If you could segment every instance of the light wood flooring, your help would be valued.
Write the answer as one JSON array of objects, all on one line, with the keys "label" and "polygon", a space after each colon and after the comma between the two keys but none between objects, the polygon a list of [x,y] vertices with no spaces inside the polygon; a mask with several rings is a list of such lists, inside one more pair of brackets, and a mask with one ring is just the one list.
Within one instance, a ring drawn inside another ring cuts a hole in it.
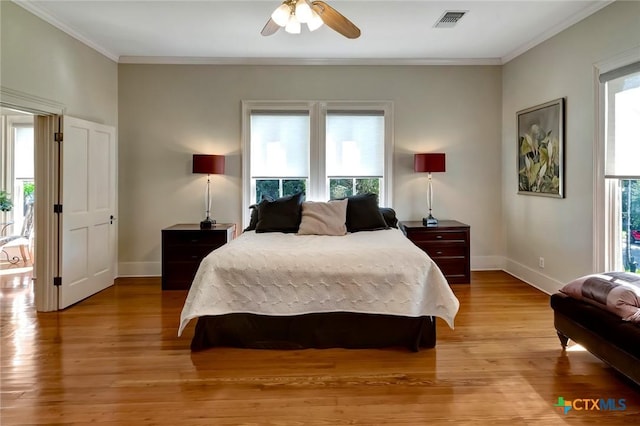
[{"label": "light wood flooring", "polygon": [[[471,285],[452,286],[462,305],[453,331],[438,319],[437,347],[413,353],[401,348],[377,350],[346,350],[338,349],[281,351],[216,348],[193,354],[189,349],[194,322],[180,338],[176,334],[185,291],[161,292],[159,278],[118,279],[116,285],[60,313],[35,313],[30,271],[15,273],[0,270],[1,370],[1,401],[0,424],[115,425],[421,425],[433,424],[520,425],[638,424],[640,420],[640,390],[590,354],[575,346],[563,353],[554,330],[548,296],[503,272],[473,272]],[[603,398],[626,399],[626,411],[571,411],[565,415],[554,406],[560,396],[566,400]]]}]

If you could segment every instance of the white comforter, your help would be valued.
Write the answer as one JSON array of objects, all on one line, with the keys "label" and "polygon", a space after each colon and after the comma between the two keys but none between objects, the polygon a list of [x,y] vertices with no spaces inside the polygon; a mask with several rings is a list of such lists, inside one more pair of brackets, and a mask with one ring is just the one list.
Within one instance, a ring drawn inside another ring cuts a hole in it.
[{"label": "white comforter", "polygon": [[342,236],[326,236],[245,232],[236,239],[214,251],[203,259],[195,277],[181,314],[179,336],[191,319],[202,316],[235,313],[249,313],[279,316],[323,312],[349,312],[385,314],[407,316],[439,316],[453,329],[453,321],[460,304],[438,267],[424,252],[414,245],[397,229],[384,230],[352,233]]}]

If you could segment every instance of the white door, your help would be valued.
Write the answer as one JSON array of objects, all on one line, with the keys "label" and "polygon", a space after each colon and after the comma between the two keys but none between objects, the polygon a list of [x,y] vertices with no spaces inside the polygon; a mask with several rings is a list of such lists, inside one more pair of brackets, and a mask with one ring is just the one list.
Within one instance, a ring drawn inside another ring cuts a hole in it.
[{"label": "white door", "polygon": [[61,219],[62,223],[61,278],[59,309],[65,308],[114,284],[116,253],[116,226],[114,222],[116,203],[116,151],[115,128],[66,116],[63,119],[62,163],[61,170],[62,210]]}]

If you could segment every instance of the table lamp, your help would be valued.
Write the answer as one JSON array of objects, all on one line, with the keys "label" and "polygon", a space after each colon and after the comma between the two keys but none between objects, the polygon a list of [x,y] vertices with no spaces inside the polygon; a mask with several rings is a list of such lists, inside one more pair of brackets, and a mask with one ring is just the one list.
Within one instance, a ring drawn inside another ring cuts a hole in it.
[{"label": "table lamp", "polygon": [[213,155],[193,154],[193,164],[192,173],[207,174],[207,183],[205,199],[206,218],[200,222],[200,229],[210,229],[217,222],[210,218],[211,201],[210,192],[210,174],[224,174],[225,166],[225,157],[220,155]]},{"label": "table lamp", "polygon": [[445,153],[423,153],[421,154],[415,154],[414,159],[414,172],[428,172],[428,208],[429,212],[428,217],[423,218],[423,225],[429,227],[434,227],[438,225],[438,220],[432,215],[433,193],[431,172],[445,172]]}]

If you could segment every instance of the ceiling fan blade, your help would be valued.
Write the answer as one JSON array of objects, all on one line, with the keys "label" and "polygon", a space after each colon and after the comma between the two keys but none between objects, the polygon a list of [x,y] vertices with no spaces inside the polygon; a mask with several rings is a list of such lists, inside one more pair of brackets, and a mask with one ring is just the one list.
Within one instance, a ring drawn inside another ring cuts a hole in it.
[{"label": "ceiling fan blade", "polygon": [[275,34],[281,27],[277,24],[270,18],[265,25],[261,32],[262,37],[263,36],[269,36]]},{"label": "ceiling fan blade", "polygon": [[318,13],[325,24],[337,32],[348,38],[353,39],[358,38],[361,33],[360,29],[345,17],[323,1],[312,1],[312,9]]}]

